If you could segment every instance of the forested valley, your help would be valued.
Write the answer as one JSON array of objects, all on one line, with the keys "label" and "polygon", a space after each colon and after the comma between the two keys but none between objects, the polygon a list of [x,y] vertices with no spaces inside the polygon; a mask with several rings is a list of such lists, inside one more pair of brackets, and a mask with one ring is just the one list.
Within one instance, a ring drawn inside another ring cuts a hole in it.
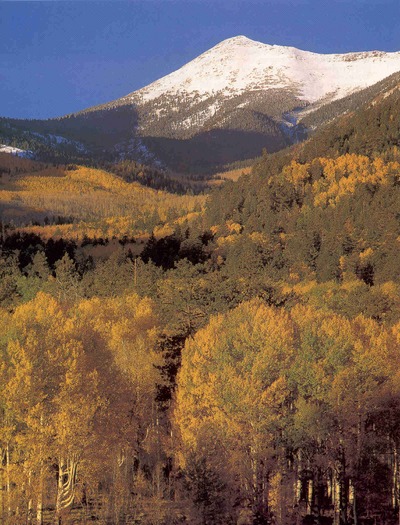
[{"label": "forested valley", "polygon": [[382,525],[398,523],[400,515],[400,209],[399,90],[395,90],[372,105],[323,128],[305,143],[272,155],[264,152],[250,173],[216,187],[209,195],[178,195],[140,186],[123,165],[116,174],[76,165],[47,165],[5,155],[0,156],[1,255],[0,260],[0,512],[3,525],[58,525],[98,523],[104,525],[300,525]]}]

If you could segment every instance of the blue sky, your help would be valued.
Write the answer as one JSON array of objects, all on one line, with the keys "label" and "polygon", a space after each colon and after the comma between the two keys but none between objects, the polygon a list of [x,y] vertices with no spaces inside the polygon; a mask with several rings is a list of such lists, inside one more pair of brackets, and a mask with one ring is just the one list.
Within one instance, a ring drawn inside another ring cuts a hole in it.
[{"label": "blue sky", "polygon": [[0,1],[0,116],[24,118],[47,118],[61,115],[115,99],[139,88],[176,69],[224,39],[241,34],[264,43],[295,46],[302,49],[324,53],[370,50],[400,51],[400,0],[142,0],[120,1]]}]

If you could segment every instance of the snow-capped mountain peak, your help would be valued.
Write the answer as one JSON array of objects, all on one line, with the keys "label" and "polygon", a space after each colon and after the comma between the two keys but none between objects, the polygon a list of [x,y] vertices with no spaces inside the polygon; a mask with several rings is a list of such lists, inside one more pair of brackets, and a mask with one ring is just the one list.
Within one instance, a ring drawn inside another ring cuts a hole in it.
[{"label": "snow-capped mountain peak", "polygon": [[222,41],[176,71],[139,90],[106,104],[88,109],[55,122],[44,123],[38,130],[37,123],[28,133],[34,143],[40,142],[52,147],[76,151],[78,156],[89,154],[110,155],[115,158],[130,158],[143,162],[158,162],[179,172],[191,170],[196,173],[223,166],[233,162],[258,156],[264,147],[269,152],[277,151],[305,138],[309,132],[368,101],[400,84],[400,53],[388,53],[380,51],[355,52],[344,54],[321,54],[275,44],[264,44],[240,35]]},{"label": "snow-capped mountain peak", "polygon": [[232,96],[251,90],[288,89],[295,90],[300,99],[312,103],[329,96],[336,99],[369,86],[400,70],[400,53],[388,53],[375,51],[343,54],[321,54],[305,51],[296,48],[260,43],[241,35],[223,41],[179,69],[131,95],[138,96],[145,102],[166,94],[173,96],[185,94],[199,96],[203,98],[216,93],[227,96]]}]

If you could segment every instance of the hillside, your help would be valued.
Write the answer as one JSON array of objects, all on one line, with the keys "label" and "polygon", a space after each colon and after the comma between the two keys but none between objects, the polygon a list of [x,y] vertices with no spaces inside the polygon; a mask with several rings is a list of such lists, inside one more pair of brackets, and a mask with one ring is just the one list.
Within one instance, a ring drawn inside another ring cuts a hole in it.
[{"label": "hillside", "polygon": [[399,145],[399,131],[400,127],[398,119],[400,104],[400,76],[394,76],[386,89],[371,97],[356,109],[347,113],[341,118],[327,125],[299,149],[301,157],[310,159],[320,154],[326,154],[330,156],[346,153],[357,153],[370,155],[388,153]]},{"label": "hillside", "polygon": [[382,93],[387,93],[394,88],[400,83],[400,73],[395,73],[383,80],[367,88],[360,90],[355,93],[329,103],[321,105],[316,109],[306,108],[303,112],[300,110],[297,115],[298,122],[309,130],[317,129],[335,119],[346,113],[353,112],[361,108],[364,104],[368,104]]},{"label": "hillside", "polygon": [[2,222],[16,226],[27,226],[36,223],[39,229],[46,225],[48,230],[67,237],[78,236],[85,234],[109,237],[149,233],[158,226],[165,225],[185,216],[201,210],[204,200],[203,196],[175,195],[163,191],[150,189],[135,182],[128,182],[117,176],[101,170],[72,165],[56,167],[0,153],[0,209]]},{"label": "hillside", "polygon": [[396,84],[359,109],[316,132],[308,141],[284,152],[265,156],[254,166],[252,174],[233,183],[227,183],[214,191],[207,205],[207,221],[221,237],[221,252],[229,259],[238,256],[238,250],[259,250],[259,263],[270,268],[271,278],[281,277],[286,280],[291,276],[301,280],[314,277],[319,281],[345,278],[348,272],[370,284],[392,280],[397,281],[400,277],[400,269],[397,256],[399,237],[398,210],[400,206],[399,182],[400,164],[399,143],[400,131],[398,119],[400,98],[400,90]]},{"label": "hillside", "polygon": [[[106,172],[77,166],[55,167],[8,155],[2,159],[3,202],[17,202],[25,214],[28,203],[56,210],[63,206],[81,220],[68,226],[84,235],[63,240],[62,224],[55,238],[46,239],[46,226],[3,231],[0,240],[0,315],[2,356],[0,397],[5,416],[0,424],[10,451],[9,487],[4,490],[10,504],[11,518],[3,511],[6,525],[14,525],[18,513],[29,515],[30,497],[47,525],[60,515],[65,523],[85,523],[89,514],[95,520],[139,525],[218,524],[234,523],[268,525],[272,512],[279,525],[291,522],[304,524],[324,518],[325,525],[360,523],[368,524],[373,512],[386,525],[398,522],[397,478],[400,408],[398,381],[400,304],[399,221],[400,195],[398,150],[386,138],[392,134],[390,108],[399,93],[395,91],[354,113],[351,120],[378,124],[356,131],[376,144],[371,153],[340,153],[324,140],[326,129],[317,132],[307,143],[274,155],[263,154],[250,174],[226,173],[231,179],[215,190],[192,222],[186,214],[202,201],[200,197],[181,197],[143,188]],[[172,202],[182,214],[137,249],[128,237],[135,232],[136,215],[148,211],[170,214]],[[92,223],[106,228],[103,235],[117,234],[114,244],[96,238]],[[25,482],[25,466],[42,485],[39,493]],[[321,157],[299,158],[314,142],[321,148]],[[70,476],[70,486],[59,487],[53,471]],[[247,482],[250,475],[269,480],[261,487]],[[80,486],[90,487],[90,502],[86,497]],[[69,464],[58,458],[61,452],[68,453]],[[70,495],[68,500],[59,500],[58,493]],[[339,123],[346,131],[346,115]],[[121,227],[113,214],[125,221]]]}]

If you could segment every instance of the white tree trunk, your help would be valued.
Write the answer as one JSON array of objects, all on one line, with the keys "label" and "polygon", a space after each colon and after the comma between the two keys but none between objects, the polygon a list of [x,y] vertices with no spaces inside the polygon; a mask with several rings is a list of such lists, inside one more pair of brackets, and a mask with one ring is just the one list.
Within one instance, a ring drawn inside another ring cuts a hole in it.
[{"label": "white tree trunk", "polygon": [[69,459],[66,461],[62,458],[59,463],[59,469],[58,486],[56,506],[56,524],[59,525],[62,523],[62,515],[73,505],[75,496],[75,487],[78,462],[74,459]]},{"label": "white tree trunk", "polygon": [[43,468],[41,465],[39,475],[39,481],[38,492],[36,510],[36,524],[39,525],[43,525]]},{"label": "white tree trunk", "polygon": [[7,443],[5,452],[6,456],[6,483],[7,503],[7,507],[8,517],[12,516],[11,515],[11,492],[10,471],[10,455],[9,444]]}]

